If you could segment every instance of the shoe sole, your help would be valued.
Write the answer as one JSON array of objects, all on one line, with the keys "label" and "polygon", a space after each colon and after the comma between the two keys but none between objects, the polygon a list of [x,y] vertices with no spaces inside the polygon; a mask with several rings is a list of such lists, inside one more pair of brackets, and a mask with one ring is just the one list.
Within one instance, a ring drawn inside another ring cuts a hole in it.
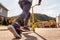
[{"label": "shoe sole", "polygon": [[9,25],[8,30],[9,28],[9,31],[13,33],[14,37],[20,37],[20,35],[18,35],[12,25]]},{"label": "shoe sole", "polygon": [[25,31],[30,31],[30,29],[21,28]]}]

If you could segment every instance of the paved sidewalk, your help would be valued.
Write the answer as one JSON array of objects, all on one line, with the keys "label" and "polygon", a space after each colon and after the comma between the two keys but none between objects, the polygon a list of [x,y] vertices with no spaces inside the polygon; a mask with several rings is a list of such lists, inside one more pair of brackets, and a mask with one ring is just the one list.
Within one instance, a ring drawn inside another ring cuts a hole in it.
[{"label": "paved sidewalk", "polygon": [[36,28],[35,32],[39,34],[41,36],[48,40],[60,40],[60,28]]},{"label": "paved sidewalk", "polygon": [[[60,28],[36,28],[35,33],[31,32],[33,31],[27,32],[23,32],[22,34],[22,38],[20,39],[15,39],[11,32],[6,28],[8,27],[0,27],[0,40],[60,40]],[[4,29],[5,29],[5,30],[4,31]]]},{"label": "paved sidewalk", "polygon": [[21,39],[15,39],[11,32],[8,31],[10,30],[5,30],[7,31],[0,31],[0,40],[43,40],[43,39],[39,37],[39,36],[32,32],[23,32],[22,37]]},{"label": "paved sidewalk", "polygon": [[[39,37],[39,36],[31,31],[27,32],[23,32],[22,34],[22,38],[20,39],[15,39],[11,32],[6,28],[8,27],[0,27],[0,40],[43,40],[43,39]],[[5,30],[4,31],[4,29],[5,29]]]},{"label": "paved sidewalk", "polygon": [[7,27],[9,26],[0,26],[0,31],[4,31],[9,29]]}]

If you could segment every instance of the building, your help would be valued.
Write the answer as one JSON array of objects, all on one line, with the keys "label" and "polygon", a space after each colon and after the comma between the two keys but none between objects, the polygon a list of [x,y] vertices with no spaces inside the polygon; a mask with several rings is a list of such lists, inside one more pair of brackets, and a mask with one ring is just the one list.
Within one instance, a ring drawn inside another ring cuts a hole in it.
[{"label": "building", "polygon": [[7,17],[8,9],[5,7],[0,3],[0,16]]},{"label": "building", "polygon": [[7,21],[7,16],[8,10],[5,6],[0,3],[0,24],[2,24],[4,20]]},{"label": "building", "polygon": [[56,21],[57,27],[60,27],[60,16],[59,14],[56,18]]}]

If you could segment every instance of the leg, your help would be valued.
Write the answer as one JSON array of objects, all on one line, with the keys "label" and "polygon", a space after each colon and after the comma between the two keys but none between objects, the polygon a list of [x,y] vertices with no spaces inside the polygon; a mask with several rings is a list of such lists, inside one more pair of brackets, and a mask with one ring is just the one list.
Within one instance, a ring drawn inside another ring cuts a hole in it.
[{"label": "leg", "polygon": [[[24,23],[24,25],[27,25],[28,20],[30,17],[30,11],[25,18]],[[19,0],[19,4],[22,10],[23,10],[23,5]]]},{"label": "leg", "polygon": [[8,29],[12,32],[15,37],[17,37],[21,38],[20,33],[20,26],[19,25],[21,20],[27,16],[29,12],[29,10],[31,6],[32,5],[28,2],[22,2],[23,6],[23,11],[21,15],[17,18],[15,22],[8,27]]},{"label": "leg", "polygon": [[26,30],[30,31],[30,30],[27,25],[28,24],[28,20],[30,17],[30,12],[26,17],[24,21],[24,24],[23,31],[28,31]]},{"label": "leg", "polygon": [[27,26],[29,18],[30,18],[30,12],[26,17],[24,21],[24,26]]},{"label": "leg", "polygon": [[[24,26],[27,26],[28,20],[30,17],[30,11],[26,16],[24,22]],[[19,4],[22,10],[23,10],[23,6],[21,2],[19,2]]]},{"label": "leg", "polygon": [[28,23],[28,21],[30,17],[30,11],[26,16],[24,22],[24,29],[23,27],[24,31],[29,30],[30,32],[30,30],[27,25]]},{"label": "leg", "polygon": [[31,3],[29,2],[25,2],[24,4],[24,0],[22,3],[20,2],[21,3],[20,6],[21,7],[23,11],[21,15],[17,18],[16,22],[20,22],[22,19],[26,18],[29,19],[27,18],[30,13],[29,12],[30,6],[31,8]]},{"label": "leg", "polygon": [[[19,2],[19,4],[24,13],[22,13],[18,19],[17,18],[17,22],[19,20],[26,19],[24,21],[24,30],[25,28],[26,27],[28,29],[26,26],[27,26],[28,20],[30,18],[30,14],[29,9],[31,8],[31,4],[32,3],[28,2],[23,3],[25,2]],[[19,21],[19,22],[20,22],[21,21]]]}]

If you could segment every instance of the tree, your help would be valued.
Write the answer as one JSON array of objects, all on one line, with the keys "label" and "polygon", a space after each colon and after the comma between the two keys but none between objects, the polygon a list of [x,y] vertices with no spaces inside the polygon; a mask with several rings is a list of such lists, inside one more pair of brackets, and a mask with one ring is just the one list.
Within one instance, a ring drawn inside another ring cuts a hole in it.
[{"label": "tree", "polygon": [[4,16],[3,25],[7,25],[7,22],[5,17]]}]

